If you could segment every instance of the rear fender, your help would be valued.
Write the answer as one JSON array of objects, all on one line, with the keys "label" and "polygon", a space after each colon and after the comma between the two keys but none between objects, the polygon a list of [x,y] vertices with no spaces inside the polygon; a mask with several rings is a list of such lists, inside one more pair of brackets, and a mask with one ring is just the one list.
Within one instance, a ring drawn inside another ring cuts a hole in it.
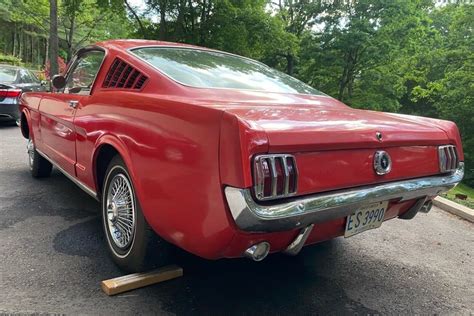
[{"label": "rear fender", "polygon": [[[21,112],[21,117],[20,115],[21,123],[21,131],[22,135],[25,139],[29,139],[29,138],[33,139],[33,136],[34,132],[32,126],[31,120],[31,116],[28,110],[29,109],[23,108]],[[24,125],[26,122],[27,126],[25,127]]]},{"label": "rear fender", "polygon": [[102,146],[106,145],[110,145],[116,150],[123,160],[128,170],[130,176],[135,188],[136,193],[138,196],[140,191],[137,187],[138,181],[133,180],[136,179],[136,175],[132,166],[131,159],[128,148],[126,146],[119,138],[115,136],[110,134],[106,134],[97,139],[93,153],[92,158],[92,162],[94,178],[94,183],[96,192],[100,197],[102,192],[98,192],[100,186],[98,182],[97,171],[97,161],[98,155]]},{"label": "rear fender", "polygon": [[268,152],[268,138],[264,131],[253,129],[244,121],[229,113],[224,113],[221,124],[220,150],[219,159],[221,183],[224,185],[229,185],[242,188],[252,186],[252,181],[251,163],[252,158],[255,154]]}]

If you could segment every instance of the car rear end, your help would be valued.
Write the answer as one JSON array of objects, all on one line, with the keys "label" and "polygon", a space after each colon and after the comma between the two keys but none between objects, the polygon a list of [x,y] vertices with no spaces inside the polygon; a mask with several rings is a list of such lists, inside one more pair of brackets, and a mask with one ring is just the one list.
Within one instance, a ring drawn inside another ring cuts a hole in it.
[{"label": "car rear end", "polygon": [[5,121],[18,121],[20,117],[19,110],[19,101],[22,91],[21,89],[18,89],[8,85],[0,84],[0,122]]},{"label": "car rear end", "polygon": [[297,254],[303,246],[340,236],[349,237],[367,230],[380,227],[385,220],[398,217],[404,219],[411,219],[419,212],[428,212],[431,207],[431,200],[437,195],[448,190],[461,181],[464,173],[463,154],[457,127],[450,122],[351,109],[330,98],[320,96],[318,104],[311,105],[271,106],[264,107],[250,106],[228,107],[224,116],[221,135],[220,166],[225,198],[237,234],[224,256],[232,257],[244,255],[256,260],[261,260],[270,252],[281,251],[291,255]]}]

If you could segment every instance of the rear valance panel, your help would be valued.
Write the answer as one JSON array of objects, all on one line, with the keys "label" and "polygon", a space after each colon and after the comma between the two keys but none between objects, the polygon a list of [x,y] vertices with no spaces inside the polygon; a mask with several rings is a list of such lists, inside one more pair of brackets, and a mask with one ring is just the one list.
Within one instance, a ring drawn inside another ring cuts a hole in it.
[{"label": "rear valance panel", "polygon": [[326,151],[307,153],[301,153],[295,154],[297,164],[299,172],[298,187],[298,195],[308,194],[352,187],[404,179],[414,178],[432,175],[439,174],[439,170],[438,151],[437,146],[408,146],[402,147],[380,148],[376,150],[384,150],[390,155],[392,162],[392,169],[387,175],[377,175],[373,168],[375,149],[357,149]]}]

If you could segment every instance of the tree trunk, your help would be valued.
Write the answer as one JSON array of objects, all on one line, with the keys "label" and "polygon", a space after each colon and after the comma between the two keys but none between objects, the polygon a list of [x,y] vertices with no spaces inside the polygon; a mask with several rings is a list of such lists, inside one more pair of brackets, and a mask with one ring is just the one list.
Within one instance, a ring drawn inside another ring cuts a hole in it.
[{"label": "tree trunk", "polygon": [[288,75],[292,76],[294,72],[294,56],[292,54],[288,54],[286,55],[287,63],[287,70],[286,70]]},{"label": "tree trunk", "polygon": [[160,18],[160,19],[159,40],[166,40],[167,31],[166,28],[166,6],[167,2],[166,0],[162,0],[159,2]]},{"label": "tree trunk", "polygon": [[190,11],[191,27],[192,40],[191,40],[193,44],[195,44],[199,41],[196,39],[195,26],[195,13],[194,8],[192,4],[192,0],[189,0],[188,6]]},{"label": "tree trunk", "polygon": [[202,0],[201,19],[200,18],[199,35],[200,33],[199,43],[200,45],[205,46],[206,42],[206,37],[207,27],[206,23],[207,19],[207,4],[206,0]]},{"label": "tree trunk", "polygon": [[39,65],[41,62],[41,39],[42,38],[38,37],[36,39],[36,63]]},{"label": "tree trunk", "polygon": [[20,27],[20,32],[18,34],[18,44],[19,42],[18,57],[21,59],[23,59],[24,56],[23,55],[24,46],[23,39],[23,31]]},{"label": "tree trunk", "polygon": [[30,36],[30,60],[33,65],[34,63],[34,40],[33,36]]},{"label": "tree trunk", "polygon": [[347,63],[344,67],[342,76],[341,77],[339,85],[339,90],[337,99],[341,101],[342,101],[344,92],[346,85],[347,76],[348,68]]},{"label": "tree trunk", "polygon": [[44,45],[45,49],[44,52],[44,56],[43,65],[46,65],[49,60],[49,40],[44,39],[46,40],[44,40]]},{"label": "tree trunk", "polygon": [[49,49],[50,71],[50,78],[59,73],[58,64],[58,60],[57,62],[58,56],[59,47],[58,40],[58,35],[57,12],[57,0],[50,0],[50,24],[49,45]]},{"label": "tree trunk", "polygon": [[341,101],[342,101],[344,96],[344,92],[346,89],[350,77],[351,59],[352,52],[346,52],[344,60],[345,60],[345,62],[342,75],[339,84],[339,90],[337,99]]},{"label": "tree trunk", "polygon": [[74,11],[70,20],[71,23],[70,26],[68,38],[68,43],[67,62],[68,62],[71,60],[74,52],[73,49],[73,39],[75,28],[75,13]]},{"label": "tree trunk", "polygon": [[174,40],[179,41],[185,41],[186,39],[186,34],[184,24],[185,23],[184,19],[186,11],[186,3],[181,0],[180,0],[178,4],[178,15],[176,21]]},{"label": "tree trunk", "polygon": [[15,56],[16,56],[17,48],[16,50],[17,46],[17,29],[16,24],[14,24],[13,33],[13,46],[12,55]]}]

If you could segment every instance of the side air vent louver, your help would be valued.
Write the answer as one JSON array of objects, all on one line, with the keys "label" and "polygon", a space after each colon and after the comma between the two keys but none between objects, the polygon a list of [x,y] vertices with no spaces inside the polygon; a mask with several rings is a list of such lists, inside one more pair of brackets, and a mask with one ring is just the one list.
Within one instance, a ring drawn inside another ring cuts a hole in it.
[{"label": "side air vent louver", "polygon": [[119,88],[140,90],[144,85],[148,79],[148,77],[144,75],[138,70],[133,67],[124,61],[116,57],[110,68],[102,85],[102,88]]}]

